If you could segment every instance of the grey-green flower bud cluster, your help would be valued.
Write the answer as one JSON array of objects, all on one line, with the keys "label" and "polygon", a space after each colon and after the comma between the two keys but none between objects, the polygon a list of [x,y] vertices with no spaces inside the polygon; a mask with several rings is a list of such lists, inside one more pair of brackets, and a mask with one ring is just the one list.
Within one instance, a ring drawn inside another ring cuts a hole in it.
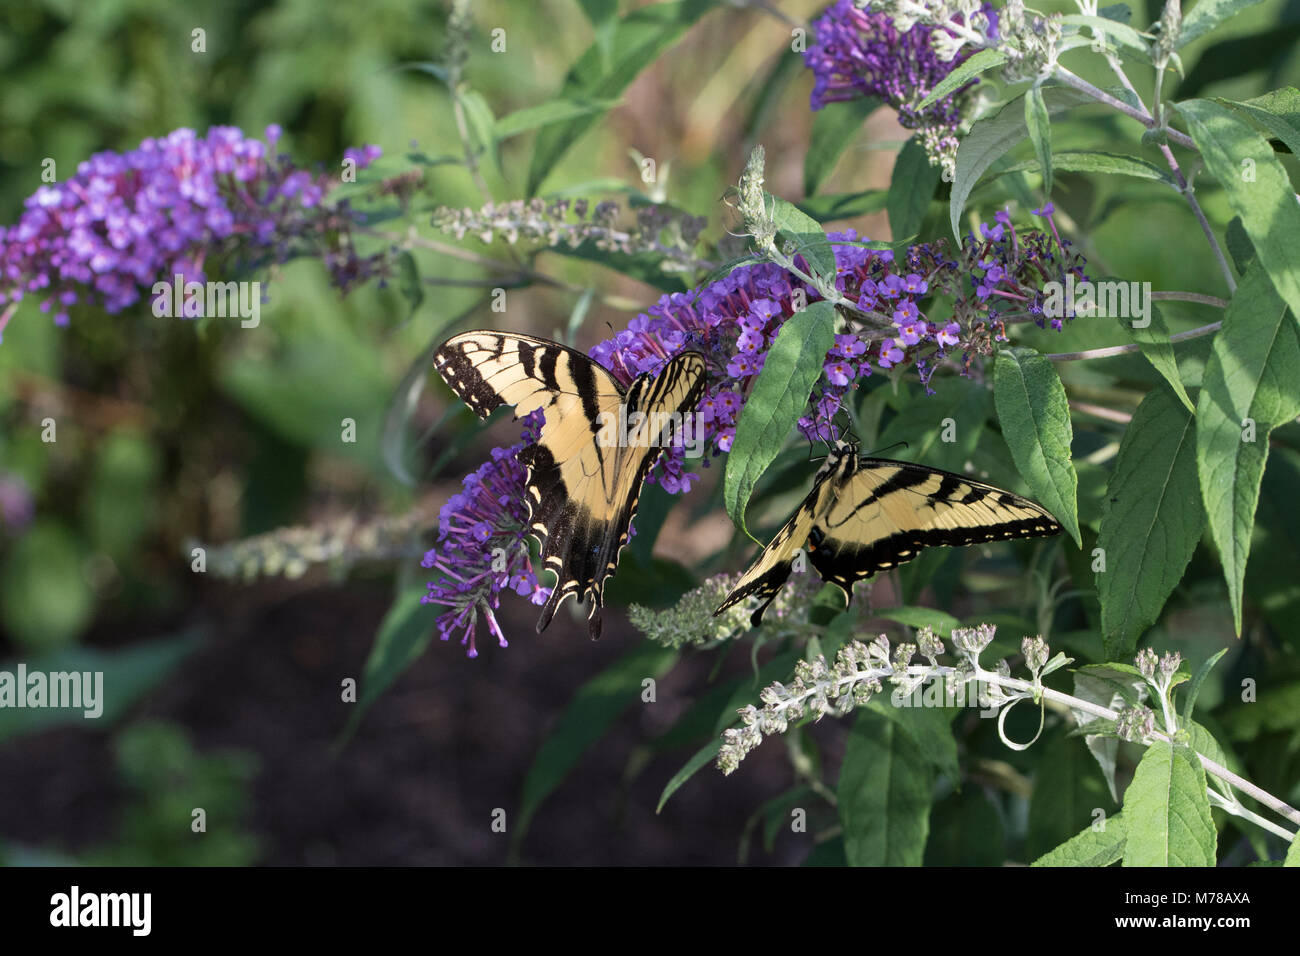
[{"label": "grey-green flower bud cluster", "polygon": [[622,208],[618,202],[604,201],[592,205],[586,199],[545,201],[536,198],[487,204],[479,209],[439,207],[433,215],[433,225],[459,240],[469,233],[487,244],[500,237],[512,245],[522,240],[537,241],[548,247],[576,247],[588,241],[601,251],[634,254],[650,252],[664,257],[663,268],[669,271],[696,268],[699,264],[692,255],[707,221],[702,217],[679,214],[664,206],[651,204],[636,208],[636,224],[620,227]]}]

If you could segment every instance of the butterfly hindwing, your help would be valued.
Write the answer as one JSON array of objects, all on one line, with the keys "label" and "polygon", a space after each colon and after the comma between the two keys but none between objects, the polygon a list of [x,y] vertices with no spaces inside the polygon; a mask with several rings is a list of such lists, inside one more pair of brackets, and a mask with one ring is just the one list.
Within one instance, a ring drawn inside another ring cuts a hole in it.
[{"label": "butterfly hindwing", "polygon": [[[593,637],[600,636],[604,581],[615,570],[622,547],[626,545],[644,477],[682,419],[698,402],[706,385],[704,356],[690,351],[674,357],[655,375],[642,375],[625,391],[603,367],[581,353],[549,340],[516,334],[481,331],[454,336],[435,353],[434,363],[450,386],[483,418],[500,404],[515,405],[517,418],[540,408],[545,418],[538,442],[521,450],[519,460],[528,470],[526,493],[530,510],[529,533],[540,543],[543,566],[557,577],[537,626],[543,631],[566,598],[590,599],[589,629]],[[625,418],[640,410],[663,427],[636,433],[632,428],[625,443],[609,423],[618,423],[621,405]]]},{"label": "butterfly hindwing", "polygon": [[799,550],[805,547],[810,535],[826,489],[826,480],[819,476],[810,494],[731,589],[723,603],[714,611],[714,616],[753,595],[762,602],[751,616],[751,625],[757,628],[764,613],[784,585],[791,573],[794,560]]},{"label": "butterfly hindwing", "polygon": [[[796,532],[800,540],[773,540],[724,603],[723,609],[746,595],[736,595],[758,569],[773,566],[779,554],[791,556],[797,548],[807,546],[810,561],[822,579],[839,587],[848,601],[852,586],[858,581],[912,560],[927,547],[964,545],[1057,534],[1061,527],[1047,511],[1025,498],[963,476],[912,463],[858,457],[848,444],[838,443],[820,472],[813,491],[794,517],[806,516]],[[777,591],[790,571],[788,558],[782,580],[769,579]],[[760,617],[766,603],[754,615]]]}]

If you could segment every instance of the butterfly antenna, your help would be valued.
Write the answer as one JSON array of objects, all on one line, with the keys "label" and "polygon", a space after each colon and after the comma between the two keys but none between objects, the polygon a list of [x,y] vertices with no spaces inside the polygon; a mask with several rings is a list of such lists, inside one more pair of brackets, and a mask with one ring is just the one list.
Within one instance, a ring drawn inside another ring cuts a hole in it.
[{"label": "butterfly antenna", "polygon": [[873,455],[881,454],[899,446],[906,448],[910,447],[906,441],[898,441],[884,448],[873,451]]}]

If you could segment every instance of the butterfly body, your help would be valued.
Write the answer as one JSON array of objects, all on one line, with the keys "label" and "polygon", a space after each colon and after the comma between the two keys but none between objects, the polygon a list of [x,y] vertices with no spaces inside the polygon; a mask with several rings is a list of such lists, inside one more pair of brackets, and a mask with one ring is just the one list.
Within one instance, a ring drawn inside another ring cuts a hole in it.
[{"label": "butterfly body", "polygon": [[[644,478],[665,447],[673,442],[683,414],[692,411],[705,390],[705,359],[697,352],[683,352],[668,360],[657,374],[641,374],[626,389],[604,368],[584,354],[550,340],[503,332],[473,331],[452,337],[434,354],[434,364],[449,386],[482,418],[501,405],[514,405],[516,419],[540,410],[545,418],[538,441],[522,449],[516,457],[527,470],[528,533],[538,541],[544,567],[554,573],[557,579],[537,625],[539,633],[548,626],[560,604],[569,597],[590,602],[589,631],[594,639],[600,635],[604,582],[615,571],[622,548],[626,546]],[[631,419],[637,412],[660,426],[640,428],[628,440],[609,441],[608,424]]]},{"label": "butterfly body", "polygon": [[741,578],[715,614],[753,595],[764,601],[751,618],[755,627],[790,575],[801,548],[820,576],[841,589],[847,602],[855,582],[912,560],[926,547],[966,545],[1060,533],[1060,526],[1047,511],[1025,498],[957,474],[907,462],[859,457],[855,446],[839,440],[818,471],[810,494]]}]

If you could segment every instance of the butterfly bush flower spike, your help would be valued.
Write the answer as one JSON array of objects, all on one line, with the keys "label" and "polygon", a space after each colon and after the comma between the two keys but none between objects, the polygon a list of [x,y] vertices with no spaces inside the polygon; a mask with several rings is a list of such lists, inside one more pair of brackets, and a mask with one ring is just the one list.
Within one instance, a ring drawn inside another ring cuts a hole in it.
[{"label": "butterfly bush flower spike", "polygon": [[[80,163],[74,176],[64,181],[42,186],[24,203],[24,210],[15,225],[0,228],[0,334],[19,301],[34,295],[59,326],[69,323],[69,307],[83,302],[116,314],[135,304],[159,281],[205,282],[210,262],[229,258],[234,266],[253,266],[306,254],[320,256],[343,291],[373,276],[387,274],[386,253],[362,258],[352,246],[350,229],[359,219],[345,204],[327,205],[324,200],[341,179],[337,174],[304,170],[273,151],[281,130],[268,126],[265,141],[247,137],[235,127],[212,127],[204,137],[184,127],[124,153],[101,152]],[[381,154],[375,145],[347,151],[357,168],[365,168]]]},{"label": "butterfly bush flower spike", "polygon": [[450,498],[440,511],[437,545],[424,556],[423,567],[439,571],[442,577],[430,583],[422,603],[442,605],[445,609],[436,622],[442,641],[458,636],[469,657],[477,657],[476,632],[480,615],[501,647],[508,645],[495,616],[502,592],[508,589],[538,605],[544,604],[551,591],[538,582],[530,562],[526,528],[529,515],[525,494],[526,468],[515,459],[519,450],[538,439],[543,419],[540,410],[524,418],[523,442],[493,450],[490,460],[463,480],[462,490]]}]

